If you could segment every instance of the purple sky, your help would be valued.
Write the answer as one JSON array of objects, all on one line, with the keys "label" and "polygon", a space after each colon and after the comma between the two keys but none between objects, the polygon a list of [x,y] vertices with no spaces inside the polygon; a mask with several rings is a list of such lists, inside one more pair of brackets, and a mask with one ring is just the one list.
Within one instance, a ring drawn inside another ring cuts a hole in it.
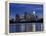
[{"label": "purple sky", "polygon": [[18,14],[21,16],[24,15],[24,12],[31,13],[33,13],[34,10],[35,12],[38,17],[42,17],[43,15],[43,5],[38,4],[40,5],[36,4],[24,4],[14,3],[10,3],[9,6],[10,11],[9,9],[10,17],[15,17],[17,13]]}]

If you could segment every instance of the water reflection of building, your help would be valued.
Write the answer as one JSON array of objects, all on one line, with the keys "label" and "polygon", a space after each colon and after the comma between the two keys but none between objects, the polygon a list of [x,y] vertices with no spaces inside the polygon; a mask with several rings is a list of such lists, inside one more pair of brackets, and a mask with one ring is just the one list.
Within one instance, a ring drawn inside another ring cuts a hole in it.
[{"label": "water reflection of building", "polygon": [[[10,29],[9,27],[10,30],[8,31],[13,32],[32,32],[39,31],[43,31],[44,30],[44,26],[43,23],[16,23],[18,24],[10,24]],[[26,24],[26,26],[24,25]],[[34,25],[35,25],[35,26],[34,27]]]}]

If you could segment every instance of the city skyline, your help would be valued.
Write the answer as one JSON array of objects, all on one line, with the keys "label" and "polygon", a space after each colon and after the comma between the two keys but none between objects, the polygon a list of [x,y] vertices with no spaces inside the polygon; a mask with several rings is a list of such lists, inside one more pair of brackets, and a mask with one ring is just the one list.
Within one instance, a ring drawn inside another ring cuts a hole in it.
[{"label": "city skyline", "polygon": [[18,32],[16,33],[21,32],[35,32],[40,31],[38,32],[44,31],[43,16],[43,5],[41,4],[28,4],[16,3],[9,3],[9,32],[12,33]]},{"label": "city skyline", "polygon": [[16,15],[17,14],[21,15],[20,16],[24,15],[24,12],[30,13],[34,13],[32,12],[35,11],[35,14],[39,17],[43,17],[43,5],[33,4],[24,4],[14,3],[10,3],[9,6],[9,14],[10,12],[9,16],[14,18]]}]

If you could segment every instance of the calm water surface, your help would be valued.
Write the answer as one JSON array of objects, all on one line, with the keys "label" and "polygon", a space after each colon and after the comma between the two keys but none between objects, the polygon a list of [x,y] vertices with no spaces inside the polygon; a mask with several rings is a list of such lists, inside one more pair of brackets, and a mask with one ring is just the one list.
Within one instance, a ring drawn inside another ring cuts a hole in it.
[{"label": "calm water surface", "polygon": [[34,29],[33,25],[35,25],[35,31],[43,31],[43,23],[17,23],[13,24],[10,24],[9,27],[9,31],[10,33],[17,32],[33,32],[33,27]]}]

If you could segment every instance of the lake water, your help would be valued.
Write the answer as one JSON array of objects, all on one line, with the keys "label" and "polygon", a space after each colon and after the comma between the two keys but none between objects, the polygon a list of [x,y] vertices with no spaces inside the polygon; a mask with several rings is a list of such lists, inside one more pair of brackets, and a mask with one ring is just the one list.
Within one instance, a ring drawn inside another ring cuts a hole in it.
[{"label": "lake water", "polygon": [[[43,23],[16,23],[14,24],[10,24],[9,27],[9,31],[10,33],[17,32],[33,32],[34,28],[36,32],[37,31],[43,31],[44,26]],[[36,27],[33,26],[34,24],[35,26]]]}]

